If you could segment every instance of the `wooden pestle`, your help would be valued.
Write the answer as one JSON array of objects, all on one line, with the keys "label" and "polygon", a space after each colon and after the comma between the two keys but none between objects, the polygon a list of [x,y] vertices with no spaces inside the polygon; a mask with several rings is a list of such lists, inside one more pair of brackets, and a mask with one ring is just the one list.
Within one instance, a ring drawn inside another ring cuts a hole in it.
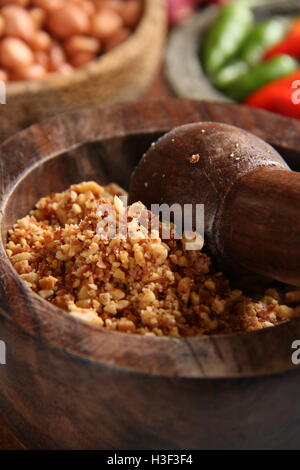
[{"label": "wooden pestle", "polygon": [[152,204],[204,204],[205,212],[205,245],[211,254],[219,261],[222,268],[237,271],[245,269],[277,280],[300,286],[300,174],[291,171],[280,155],[270,145],[253,135],[236,127],[218,123],[206,122],[185,125],[174,129],[159,139],[145,154],[132,175],[129,193],[129,202],[142,201],[149,209]]}]

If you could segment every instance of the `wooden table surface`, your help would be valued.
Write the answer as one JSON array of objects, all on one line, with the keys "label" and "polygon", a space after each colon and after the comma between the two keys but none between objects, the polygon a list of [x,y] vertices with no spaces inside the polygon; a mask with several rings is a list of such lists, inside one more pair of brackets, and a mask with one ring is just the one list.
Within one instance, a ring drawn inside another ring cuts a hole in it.
[{"label": "wooden table surface", "polygon": [[2,416],[0,414],[0,450],[24,450],[24,447],[12,430],[11,430],[6,422]]},{"label": "wooden table surface", "polygon": [[[24,450],[24,447],[18,438],[13,431],[8,425],[4,418],[2,417],[0,411],[0,450]],[[173,96],[167,85],[163,77],[163,73],[159,73],[158,77],[154,80],[153,84],[143,97],[145,99],[157,98],[162,97],[168,97]],[[3,367],[10,367],[7,365]]]}]

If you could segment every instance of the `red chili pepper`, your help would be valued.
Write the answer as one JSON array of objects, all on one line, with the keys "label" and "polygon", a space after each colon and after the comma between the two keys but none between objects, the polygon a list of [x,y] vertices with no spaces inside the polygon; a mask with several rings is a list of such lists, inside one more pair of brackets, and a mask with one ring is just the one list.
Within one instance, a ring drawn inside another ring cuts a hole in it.
[{"label": "red chili pepper", "polygon": [[300,18],[296,18],[298,19],[294,20],[289,31],[289,34],[294,35],[299,34],[300,36]]},{"label": "red chili pepper", "polygon": [[282,41],[274,46],[266,52],[264,56],[264,60],[268,60],[279,54],[287,54],[293,57],[298,58],[300,57],[300,31],[298,34],[294,33],[294,35],[289,35]]},{"label": "red chili pepper", "polygon": [[266,51],[263,59],[268,60],[273,57],[279,54],[287,54],[293,57],[298,58],[300,57],[300,17],[293,22],[291,27],[287,35],[284,39]]},{"label": "red chili pepper", "polygon": [[[295,99],[300,100],[300,90],[296,91],[300,86],[300,68],[295,72],[288,76],[272,82],[261,88],[246,99],[245,104],[249,106],[264,109],[287,116],[300,119],[300,102],[298,105]],[[297,86],[292,86],[297,79],[299,84],[294,84]]]}]

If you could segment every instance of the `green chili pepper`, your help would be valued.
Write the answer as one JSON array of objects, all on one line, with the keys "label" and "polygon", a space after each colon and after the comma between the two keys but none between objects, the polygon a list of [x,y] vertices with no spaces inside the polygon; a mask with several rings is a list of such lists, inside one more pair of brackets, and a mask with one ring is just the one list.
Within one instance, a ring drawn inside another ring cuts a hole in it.
[{"label": "green chili pepper", "polygon": [[251,9],[245,5],[245,3],[240,0],[236,2],[229,3],[220,8],[220,11],[213,25],[206,35],[203,45],[202,52],[202,60],[205,72],[211,77],[222,67],[224,63],[234,57],[254,23],[254,18]]},{"label": "green chili pepper", "polygon": [[273,17],[258,24],[248,35],[241,48],[239,55],[241,59],[246,61],[251,66],[258,64],[262,58],[265,51],[283,38],[287,30],[289,22],[286,19],[278,17]]},{"label": "green chili pepper", "polygon": [[278,79],[295,71],[298,67],[298,62],[290,56],[284,54],[280,54],[267,62],[258,65],[252,68],[245,74],[234,81],[224,92],[231,98],[237,101],[242,101],[252,93],[264,85],[274,80]]},{"label": "green chili pepper", "polygon": [[213,83],[216,88],[223,89],[229,86],[235,80],[243,75],[248,72],[249,68],[248,64],[244,60],[234,59],[226,65],[218,72],[214,75],[213,79]]}]

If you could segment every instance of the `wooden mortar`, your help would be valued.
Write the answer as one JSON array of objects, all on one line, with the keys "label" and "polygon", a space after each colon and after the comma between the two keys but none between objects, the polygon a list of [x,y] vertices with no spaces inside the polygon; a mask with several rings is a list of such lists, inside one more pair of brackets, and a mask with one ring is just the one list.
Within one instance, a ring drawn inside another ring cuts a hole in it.
[{"label": "wooden mortar", "polygon": [[[0,410],[20,441],[28,448],[41,449],[228,449],[271,448],[294,449],[300,446],[300,404],[298,399],[300,369],[291,362],[293,340],[300,339],[300,318],[269,328],[251,333],[175,339],[171,338],[143,337],[110,331],[76,320],[34,294],[19,278],[0,244],[0,338],[7,344],[7,365],[0,365]],[[71,184],[90,178],[102,183],[114,180],[127,188],[131,172],[152,141],[176,126],[195,121],[221,121],[247,129],[277,147],[293,168],[299,168],[300,123],[264,112],[228,104],[170,100],[116,105],[106,108],[102,106],[59,116],[23,131],[0,146],[0,220],[3,244],[8,229],[18,218],[24,216],[42,195],[67,188]]]}]

